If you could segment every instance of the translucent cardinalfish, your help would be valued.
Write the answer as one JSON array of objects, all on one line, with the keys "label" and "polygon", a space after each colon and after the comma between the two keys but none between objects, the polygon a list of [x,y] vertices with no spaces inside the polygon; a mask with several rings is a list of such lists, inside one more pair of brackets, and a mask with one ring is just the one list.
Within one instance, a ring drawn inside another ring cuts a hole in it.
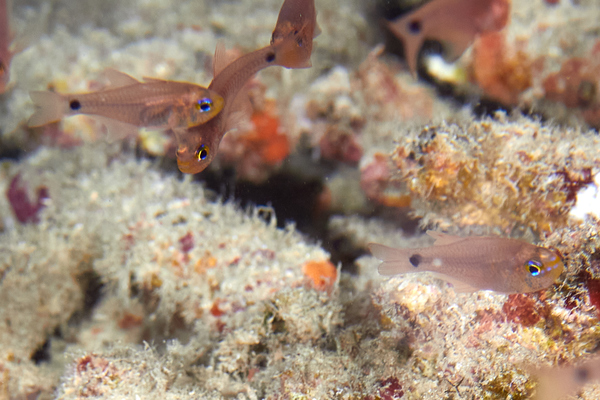
[{"label": "translucent cardinalfish", "polygon": [[8,22],[9,20],[7,0],[0,0],[0,94],[5,91],[9,80],[9,67],[12,54],[10,50],[11,36]]},{"label": "translucent cardinalfish", "polygon": [[[177,134],[179,146],[177,152],[177,159],[179,168],[182,172],[194,174],[203,171],[212,161],[217,153],[222,138],[228,130],[229,118],[236,109],[236,97],[247,81],[259,71],[267,67],[276,65],[288,68],[306,68],[311,66],[310,58],[312,50],[312,41],[317,30],[314,0],[285,0],[280,11],[270,45],[238,58],[221,70],[215,67],[215,76],[208,88],[224,97],[224,104],[223,111],[207,123],[190,129],[181,134]],[[215,54],[215,66],[219,65],[218,57],[222,57],[222,49],[218,48]]]},{"label": "translucent cardinalfish", "polygon": [[46,91],[33,91],[29,93],[38,110],[29,118],[29,126],[34,127],[61,120],[65,116],[80,114],[96,115],[139,127],[180,130],[193,127],[205,123],[216,116],[223,109],[224,99],[214,91],[192,83],[146,78],[141,82],[126,74],[109,68],[106,73],[113,86],[105,90],[90,93],[72,94],[62,94]]},{"label": "translucent cardinalfish", "polygon": [[592,383],[600,383],[600,358],[595,358],[580,365],[574,366],[535,369],[532,372],[537,378],[538,383],[534,400],[565,400],[575,398],[575,395],[586,385]]},{"label": "translucent cardinalfish", "polygon": [[436,232],[428,231],[428,235],[436,239],[433,246],[425,248],[397,249],[378,244],[369,244],[370,251],[377,258],[383,261],[379,267],[379,273],[386,276],[429,271],[437,277],[452,283],[458,292],[466,292],[480,290],[491,290],[502,293],[524,293],[537,291],[550,287],[565,269],[561,257],[551,250],[518,240],[488,236],[458,237]]},{"label": "translucent cardinalfish", "polygon": [[404,42],[405,56],[412,74],[416,76],[418,54],[422,45],[426,39],[436,40],[444,45],[446,57],[452,61],[458,58],[472,43],[477,35],[500,30],[507,24],[509,18],[510,0],[432,0],[416,10],[395,20],[387,23],[389,29]]}]

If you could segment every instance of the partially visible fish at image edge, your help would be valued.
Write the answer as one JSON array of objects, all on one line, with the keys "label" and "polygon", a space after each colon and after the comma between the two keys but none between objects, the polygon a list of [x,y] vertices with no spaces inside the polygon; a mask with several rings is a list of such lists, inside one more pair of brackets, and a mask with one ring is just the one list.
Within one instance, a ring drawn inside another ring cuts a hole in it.
[{"label": "partially visible fish at image edge", "polygon": [[47,91],[31,91],[30,95],[38,110],[30,117],[28,124],[31,128],[58,121],[67,116],[80,114],[95,115],[138,127],[161,129],[186,129],[205,123],[216,116],[223,109],[223,98],[213,91],[193,83],[146,78],[141,82],[126,74],[109,68],[105,73],[111,82],[111,87],[97,92],[73,94],[63,94]]},{"label": "partially visible fish at image edge", "polygon": [[453,284],[457,292],[470,292],[480,290],[490,290],[502,293],[527,293],[549,288],[564,271],[564,265],[560,256],[553,251],[520,240],[489,236],[458,237],[428,230],[427,235],[437,239],[433,246],[424,248],[412,248],[397,249],[378,244],[370,243],[368,247],[374,256],[383,261],[379,268],[379,274],[387,276],[420,272],[429,272],[440,278]]},{"label": "partially visible fish at image edge", "polygon": [[477,35],[501,30],[508,22],[510,10],[510,0],[432,0],[415,10],[392,21],[387,22],[388,27],[394,35],[403,41],[406,61],[412,74],[416,77],[417,67],[417,61],[420,49],[426,39],[436,40],[443,45],[448,59],[453,61],[460,57],[473,42]]},{"label": "partially visible fish at image edge", "polygon": [[[177,160],[180,171],[184,173],[195,174],[204,170],[212,161],[217,154],[219,145],[223,137],[231,127],[230,116],[235,112],[238,105],[236,98],[242,88],[251,77],[261,70],[270,66],[280,66],[293,69],[298,68],[307,68],[311,66],[310,58],[312,50],[312,39],[318,33],[314,0],[285,0],[281,8],[277,22],[270,45],[242,56],[229,64],[224,68],[215,68],[215,76],[209,87],[225,99],[223,111],[216,117],[206,124],[190,129],[180,134],[176,133],[178,143]],[[222,48],[216,47],[214,64],[220,65],[219,59],[224,53]]]},{"label": "partially visible fish at image edge", "polygon": [[537,368],[535,367],[526,367],[531,374],[535,376],[537,383],[536,392],[532,400],[561,400],[574,399],[578,392],[585,386],[589,384],[600,384],[600,358],[596,356],[597,357],[576,365]]},{"label": "partially visible fish at image edge", "polygon": [[10,50],[11,38],[7,1],[9,0],[0,0],[0,94],[4,93],[9,80],[9,68],[12,55]]}]

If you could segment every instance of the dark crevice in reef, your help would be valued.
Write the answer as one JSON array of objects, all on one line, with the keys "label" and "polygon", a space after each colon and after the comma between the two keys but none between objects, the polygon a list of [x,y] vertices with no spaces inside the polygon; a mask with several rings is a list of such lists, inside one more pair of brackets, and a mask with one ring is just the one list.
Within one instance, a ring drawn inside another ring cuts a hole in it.
[{"label": "dark crevice in reef", "polygon": [[[319,244],[331,254],[331,261],[336,265],[341,262],[342,271],[352,274],[359,272],[354,260],[369,252],[366,248],[358,247],[352,238],[331,232],[328,227],[331,212],[323,202],[323,195],[326,191],[325,178],[338,167],[335,163],[324,161],[315,161],[300,150],[299,154],[293,155],[286,161],[281,170],[262,183],[254,183],[238,179],[233,168],[208,169],[195,177],[216,194],[215,198],[235,201],[243,208],[254,206],[271,206],[275,212],[278,227],[282,228],[289,223],[294,223],[298,231],[314,242]],[[398,227],[410,233],[416,229],[417,222],[407,216],[406,212],[392,209],[374,207],[371,216],[380,215],[387,219],[398,222]]]},{"label": "dark crevice in reef", "polygon": [[84,296],[82,303],[82,307],[72,315],[69,321],[69,326],[76,326],[80,324],[91,317],[93,311],[102,298],[104,285],[102,282],[101,278],[97,273],[92,270],[87,270],[77,275],[77,281]]},{"label": "dark crevice in reef", "polygon": [[324,189],[323,176],[316,174],[301,174],[284,167],[282,170],[272,175],[264,183],[255,183],[243,180],[237,180],[234,169],[221,169],[217,171],[208,170],[198,175],[198,179],[203,181],[207,188],[215,192],[219,198],[238,202],[242,208],[253,206],[271,206],[275,211],[278,227],[283,227],[292,222],[295,223],[297,229],[304,234],[317,240],[321,240],[326,236],[328,216],[319,209],[320,196]]},{"label": "dark crevice in reef", "polygon": [[50,339],[47,339],[41,346],[37,348],[31,356],[31,360],[37,365],[47,362],[51,362],[50,349]]}]

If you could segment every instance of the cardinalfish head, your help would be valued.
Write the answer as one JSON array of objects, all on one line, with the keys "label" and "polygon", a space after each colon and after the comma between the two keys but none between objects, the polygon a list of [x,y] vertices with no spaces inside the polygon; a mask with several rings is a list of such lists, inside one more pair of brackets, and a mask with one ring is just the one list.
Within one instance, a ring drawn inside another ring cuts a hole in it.
[{"label": "cardinalfish head", "polygon": [[183,117],[186,127],[191,128],[206,123],[220,113],[224,106],[224,98],[214,91],[202,88],[200,88],[191,94],[189,106],[184,113]]},{"label": "cardinalfish head", "polygon": [[542,247],[537,247],[537,248],[533,255],[527,258],[521,267],[521,272],[524,277],[524,281],[532,288],[544,288],[550,286],[561,275],[564,270],[564,265],[560,256],[553,251]]},{"label": "cardinalfish head", "polygon": [[194,174],[202,172],[212,161],[215,157],[219,148],[220,137],[217,130],[213,128],[218,124],[209,123],[209,124],[196,127],[185,131],[181,134],[176,133],[178,141],[177,158],[178,167],[181,172],[189,174]]}]

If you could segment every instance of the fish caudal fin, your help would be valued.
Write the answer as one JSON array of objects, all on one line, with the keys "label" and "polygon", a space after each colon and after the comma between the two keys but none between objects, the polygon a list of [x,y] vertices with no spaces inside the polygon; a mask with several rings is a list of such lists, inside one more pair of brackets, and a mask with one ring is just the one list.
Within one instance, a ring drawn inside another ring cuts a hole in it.
[{"label": "fish caudal fin", "polygon": [[312,42],[309,49],[304,46],[299,45],[294,39],[286,39],[279,44],[275,48],[276,60],[276,64],[285,68],[296,69],[308,68],[312,66],[310,58],[312,50]]},{"label": "fish caudal fin", "polygon": [[28,121],[28,127],[36,127],[61,120],[65,114],[65,98],[60,94],[48,91],[31,91],[30,96],[35,106],[38,108]]},{"label": "fish caudal fin", "polygon": [[316,22],[316,13],[314,4],[314,0],[285,0],[280,10],[276,26],[272,35],[271,44],[274,48],[276,56],[276,64],[288,68],[307,68],[312,65],[310,59],[313,43],[313,39],[319,32]]},{"label": "fish caudal fin", "polygon": [[[398,249],[382,245],[381,244],[369,243],[368,247],[374,257],[383,261],[379,266],[378,270],[381,275],[388,276],[406,273],[418,272],[423,271],[415,268],[420,262],[419,255],[412,256],[412,249]],[[418,264],[415,267],[414,263]]]},{"label": "fish caudal fin", "polygon": [[400,18],[399,20],[391,22],[387,22],[387,25],[390,30],[395,36],[403,41],[405,53],[405,57],[412,75],[416,78],[417,74],[418,60],[419,52],[423,43],[424,39],[422,32],[411,33],[407,31],[411,28],[408,27],[409,21],[405,18]]}]

